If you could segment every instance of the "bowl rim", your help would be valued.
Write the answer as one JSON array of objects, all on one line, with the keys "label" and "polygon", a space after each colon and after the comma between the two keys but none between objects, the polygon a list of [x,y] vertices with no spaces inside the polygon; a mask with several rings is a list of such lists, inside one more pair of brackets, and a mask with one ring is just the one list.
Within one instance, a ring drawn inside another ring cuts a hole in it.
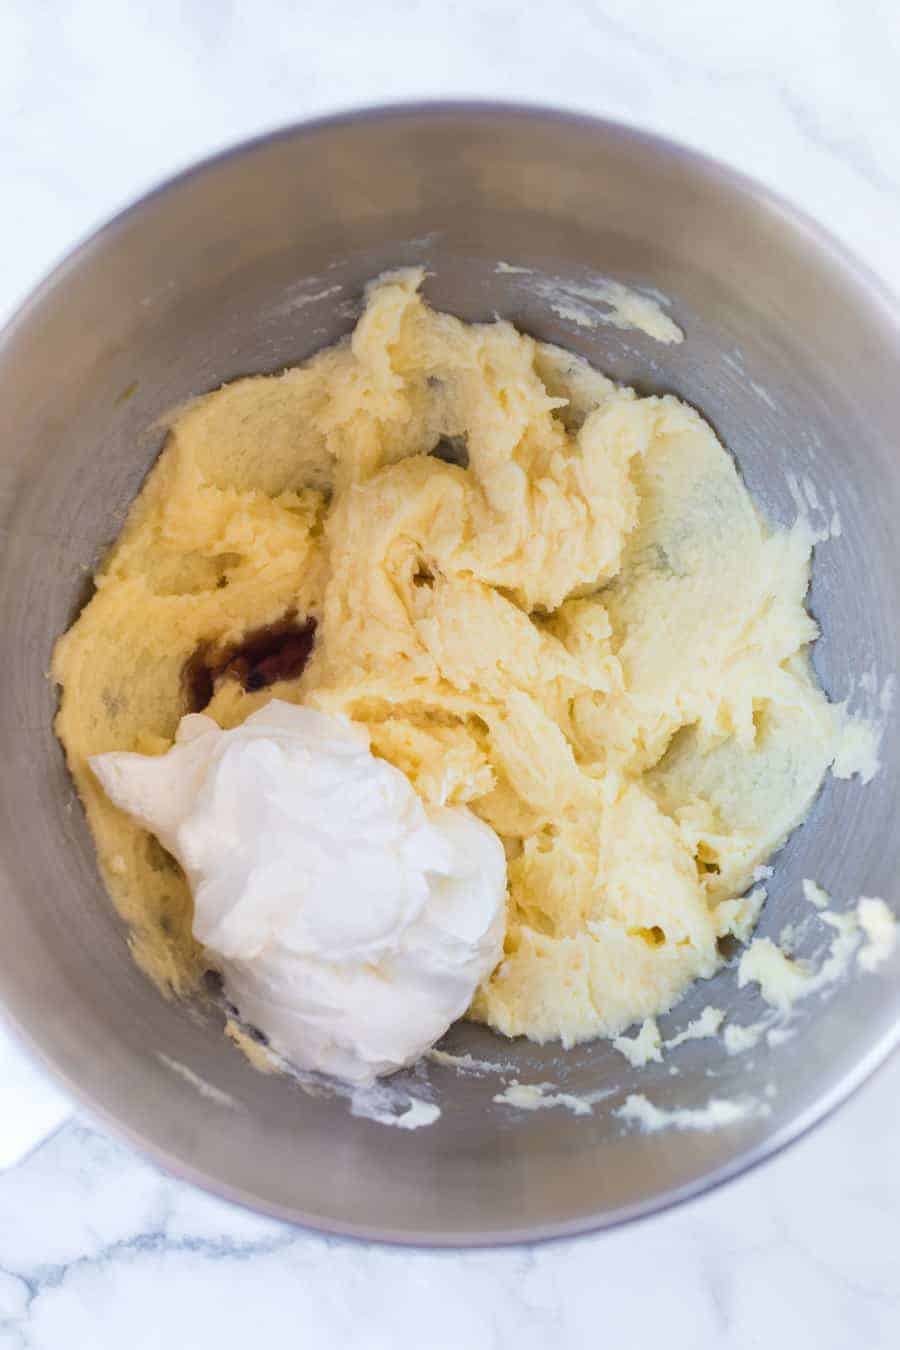
[{"label": "bowl rim", "polygon": [[[718,158],[653,131],[575,109],[516,101],[460,98],[368,104],[288,123],[233,143],[160,180],[79,238],[17,303],[0,329],[0,349],[7,345],[58,283],[148,206],[188,182],[216,171],[221,165],[277,144],[375,122],[408,122],[425,117],[442,120],[502,117],[526,122],[543,121],[618,140],[681,163],[693,173],[727,186],[734,194],[750,196],[807,241],[837,271],[845,275],[900,333],[900,299],[880,275],[809,213],[778,192]],[[773,1134],[696,1179],[613,1211],[527,1227],[480,1231],[431,1231],[345,1222],[267,1202],[186,1161],[123,1122],[93,1098],[4,1002],[0,1001],[0,1021],[72,1099],[79,1115],[129,1146],[170,1175],[251,1212],[266,1215],[300,1229],[329,1236],[400,1247],[439,1250],[489,1249],[561,1241],[610,1230],[668,1211],[750,1172],[805,1136],[846,1101],[900,1048],[900,1018],[827,1093]]]}]

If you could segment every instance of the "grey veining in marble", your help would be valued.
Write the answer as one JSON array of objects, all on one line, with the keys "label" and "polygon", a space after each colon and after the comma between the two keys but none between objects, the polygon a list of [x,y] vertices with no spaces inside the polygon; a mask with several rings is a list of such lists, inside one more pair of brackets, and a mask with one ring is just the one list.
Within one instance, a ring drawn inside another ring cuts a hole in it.
[{"label": "grey veining in marble", "polygon": [[462,1253],[409,1252],[320,1238],[247,1214],[163,1176],[128,1150],[80,1124],[67,1124],[35,1154],[0,1181],[0,1345],[5,1350],[83,1347],[99,1350],[177,1345],[242,1350],[247,1344],[384,1347],[402,1344],[407,1335],[429,1350],[479,1345],[541,1350],[548,1344],[585,1348],[627,1335],[626,1344],[745,1350],[767,1344],[799,1350],[888,1350],[896,1345],[900,1317],[900,1276],[895,1252],[900,1183],[895,1144],[900,1123],[900,1065],[894,1064],[853,1103],[795,1150],[720,1192],[683,1209],[604,1237],[517,1251]]}]

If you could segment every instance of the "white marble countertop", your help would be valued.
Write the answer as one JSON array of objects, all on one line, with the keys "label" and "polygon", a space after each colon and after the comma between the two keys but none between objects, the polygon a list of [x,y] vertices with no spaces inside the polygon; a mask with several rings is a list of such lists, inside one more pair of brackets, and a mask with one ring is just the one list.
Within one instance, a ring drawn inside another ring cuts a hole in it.
[{"label": "white marble countertop", "polygon": [[[512,0],[437,5],[431,0],[370,0],[302,6],[287,0],[123,0],[44,5],[7,0],[0,7],[0,316],[5,314],[74,241],[148,186],[210,151],[287,121],[359,104],[418,97],[479,96],[558,103],[650,127],[726,159],[806,206],[900,291],[900,81],[900,10],[894,0],[758,0],[753,6],[726,0],[566,0],[529,9]],[[748,1350],[752,1347],[893,1350],[900,1342],[900,1062],[896,1058],[850,1104],[787,1154],[711,1196],[623,1231],[570,1243],[490,1253],[420,1253],[328,1240],[249,1215],[167,1178],[132,1152],[68,1115],[68,1103],[0,1041],[0,1075],[15,1099],[0,1127],[0,1166],[38,1130],[57,1128],[47,1141],[0,1175],[0,1350],[245,1349],[246,1344],[382,1350],[412,1338],[422,1349],[663,1344],[672,1350]]]}]

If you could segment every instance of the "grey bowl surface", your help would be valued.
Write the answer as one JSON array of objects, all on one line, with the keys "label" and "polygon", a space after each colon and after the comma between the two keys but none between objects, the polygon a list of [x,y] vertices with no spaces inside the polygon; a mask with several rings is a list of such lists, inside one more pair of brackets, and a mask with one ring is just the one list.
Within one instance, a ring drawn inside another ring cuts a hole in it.
[{"label": "grey bowl surface", "polygon": [[[123,929],[98,878],[89,835],[51,728],[55,695],[46,677],[52,644],[83,602],[91,568],[115,534],[163,440],[162,420],[173,407],[236,376],[291,366],[351,329],[365,282],[388,266],[425,264],[429,301],[471,321],[501,315],[537,337],[569,347],[642,392],[673,391],[703,411],[737,459],[750,488],[773,520],[794,519],[790,475],[840,512],[842,536],[817,550],[811,605],[824,630],[814,660],[829,693],[871,703],[900,663],[900,555],[895,540],[900,501],[894,382],[900,369],[900,314],[877,281],[804,215],[725,167],[656,138],[588,118],[502,105],[427,105],[370,111],[291,128],[215,157],[150,194],[78,247],[37,290],[0,336],[0,619],[6,668],[0,691],[0,859],[4,940],[0,948],[0,997],[20,1034],[91,1112],[173,1172],[250,1207],[331,1232],[414,1244],[486,1244],[570,1235],[650,1213],[740,1172],[797,1136],[853,1090],[885,1057],[900,1037],[900,964],[807,1000],[789,1041],[729,1058],[719,1040],[692,1041],[639,1072],[604,1042],[567,1052],[502,1041],[477,1026],[454,1027],[447,1047],[516,1066],[512,1074],[471,1077],[431,1062],[406,1080],[443,1109],[438,1123],[412,1133],[353,1117],[344,1100],[255,1072],[222,1036],[215,1012],[166,1002],[131,962]],[[880,774],[869,786],[828,780],[806,822],[779,855],[760,932],[774,935],[807,912],[799,880],[811,875],[843,906],[865,893],[898,905],[900,731],[888,718]],[[599,275],[665,295],[687,341],[662,347],[641,333],[575,324],[554,314],[536,278],[575,288]],[[613,1111],[634,1090],[669,1110],[738,1095],[766,1101],[770,1111],[717,1130],[640,1134]],[[514,1111],[492,1099],[511,1075],[576,1093],[610,1090],[591,1115]],[[747,1024],[763,1010],[752,987],[737,991],[733,967],[695,989],[662,1026],[671,1034],[711,1002]]]}]

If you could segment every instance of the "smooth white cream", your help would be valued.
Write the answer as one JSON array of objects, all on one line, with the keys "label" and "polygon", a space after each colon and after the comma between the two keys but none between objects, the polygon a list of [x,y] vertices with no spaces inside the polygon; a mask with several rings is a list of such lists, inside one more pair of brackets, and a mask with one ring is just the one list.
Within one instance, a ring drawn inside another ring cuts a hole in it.
[{"label": "smooth white cream", "polygon": [[183,866],[195,900],[193,932],[223,972],[226,993],[244,1021],[264,1031],[273,1049],[294,1065],[363,1083],[415,1061],[467,1008],[477,987],[501,957],[507,865],[498,835],[464,807],[426,809],[405,774],[370,752],[368,731],[344,718],[273,700],[232,730],[223,730],[209,716],[184,716],[172,749],[160,756],[116,752],[92,756],[90,765],[112,801],[155,835]]}]

